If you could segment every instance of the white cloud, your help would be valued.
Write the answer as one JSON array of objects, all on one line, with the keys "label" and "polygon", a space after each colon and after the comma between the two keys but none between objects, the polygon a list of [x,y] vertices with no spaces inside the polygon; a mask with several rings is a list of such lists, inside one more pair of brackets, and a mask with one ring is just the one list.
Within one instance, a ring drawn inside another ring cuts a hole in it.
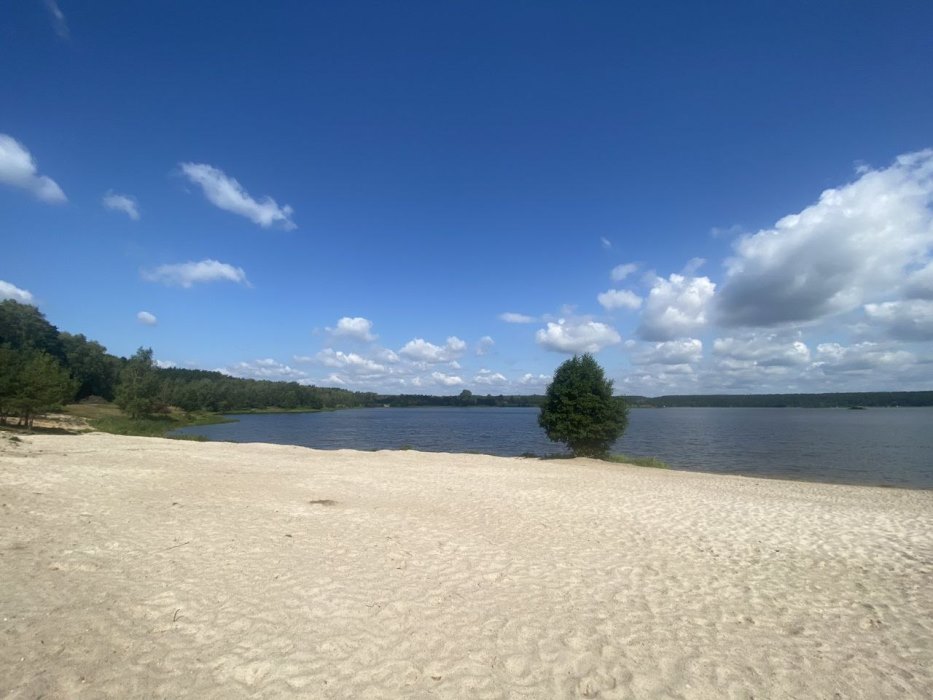
[{"label": "white cloud", "polygon": [[790,322],[808,322],[857,308],[874,295],[885,295],[901,285],[910,266],[926,262],[933,239],[933,149],[900,156],[891,167],[879,170],[864,169],[855,181],[838,188],[826,190],[815,204],[779,220],[774,227],[737,240],[734,256],[726,261],[727,275],[716,304],[722,324],[734,326],[770,326]]},{"label": "white cloud", "polygon": [[635,363],[641,365],[689,365],[697,363],[703,358],[703,344],[701,340],[692,338],[669,341],[655,343],[634,357]]},{"label": "white cloud", "polygon": [[67,198],[57,183],[47,176],[38,175],[37,166],[29,151],[21,144],[9,135],[0,133],[0,182],[29,191],[43,202],[55,204],[67,202]]},{"label": "white cloud", "polygon": [[741,362],[749,363],[762,367],[804,367],[811,362],[811,353],[808,347],[802,340],[783,337],[778,334],[752,334],[744,337],[728,337],[715,339],[713,345],[713,353],[719,357]]},{"label": "white cloud", "polygon": [[532,323],[536,320],[534,317],[519,313],[509,312],[505,312],[499,315],[499,319],[507,323],[520,324],[525,324]]},{"label": "white cloud", "polygon": [[343,317],[338,320],[336,328],[326,328],[334,337],[344,337],[365,342],[371,342],[378,337],[372,333],[373,322],[363,317]]},{"label": "white cloud", "polygon": [[636,310],[641,307],[643,301],[641,297],[634,293],[628,290],[619,290],[611,289],[597,295],[597,299],[600,304],[608,310],[623,308],[632,310]]},{"label": "white cloud", "polygon": [[482,337],[478,342],[476,346],[476,354],[479,356],[484,356],[488,354],[495,344],[495,342],[493,338],[487,335]]},{"label": "white cloud", "polygon": [[206,198],[217,207],[245,217],[265,228],[278,224],[287,231],[297,228],[291,219],[293,209],[287,205],[279,206],[273,198],[267,196],[260,202],[252,198],[236,179],[228,176],[221,170],[208,164],[180,163],[181,170],[191,182],[200,185]]},{"label": "white cloud", "polygon": [[211,259],[206,259],[199,262],[190,262],[162,265],[151,271],[143,271],[143,277],[148,281],[157,282],[170,286],[180,286],[184,288],[189,288],[196,284],[217,281],[229,281],[250,286],[243,269]]},{"label": "white cloud", "polygon": [[920,341],[933,340],[933,299],[911,299],[909,300],[867,304],[864,308],[869,319],[881,325],[893,337],[901,340],[912,341]]},{"label": "white cloud", "polygon": [[307,377],[306,373],[270,358],[245,362],[239,362],[220,371],[235,377],[281,381],[294,381]]},{"label": "white cloud", "polygon": [[430,363],[450,362],[460,356],[466,347],[466,343],[462,340],[455,336],[450,336],[444,346],[438,346],[420,338],[413,339],[400,349],[398,354],[412,361]]},{"label": "white cloud", "polygon": [[51,17],[53,27],[57,35],[63,39],[69,39],[70,33],[65,16],[57,4],[56,0],[44,0],[44,3]]},{"label": "white cloud", "polygon": [[487,369],[483,368],[474,376],[473,381],[475,384],[489,386],[501,386],[507,384],[508,380],[503,374]]},{"label": "white cloud", "polygon": [[903,292],[905,297],[909,299],[933,299],[933,262],[930,262],[920,269],[910,274],[906,282]]},{"label": "white cloud", "polygon": [[383,349],[378,350],[376,354],[377,358],[384,362],[392,364],[397,363],[400,361],[399,355],[390,349],[383,348]]},{"label": "white cloud", "polygon": [[145,325],[153,326],[157,324],[157,317],[151,313],[147,311],[141,311],[137,313],[137,320],[141,323]]},{"label": "white cloud", "polygon": [[872,373],[885,370],[906,368],[916,362],[916,356],[909,352],[892,346],[871,342],[865,342],[845,347],[837,342],[817,345],[817,361],[814,365],[825,373]]},{"label": "white cloud", "polygon": [[163,369],[167,369],[177,367],[176,363],[170,360],[165,360],[157,359],[153,361],[157,368]]},{"label": "white cloud", "polygon": [[519,379],[519,383],[522,387],[542,390],[551,382],[552,378],[550,375],[526,373]]},{"label": "white cloud", "polygon": [[638,269],[638,264],[634,263],[625,263],[617,266],[611,271],[610,276],[613,281],[619,282],[624,280]]},{"label": "white cloud", "polygon": [[[388,371],[386,366],[364,357],[356,353],[346,353],[327,348],[316,354],[317,361],[326,366],[356,373],[377,374],[383,374]],[[296,357],[295,361],[306,361],[310,358]]]},{"label": "white cloud", "polygon": [[464,382],[461,377],[454,375],[449,375],[436,371],[431,374],[431,377],[435,383],[448,387],[462,385]]},{"label": "white cloud", "polygon": [[691,365],[658,365],[644,371],[627,374],[616,387],[624,395],[646,395],[653,396],[671,394],[693,393],[697,390],[698,378]]},{"label": "white cloud", "polygon": [[656,277],[645,304],[638,333],[645,340],[661,341],[670,340],[693,334],[705,327],[708,321],[708,309],[715,293],[716,285],[707,277],[688,277],[672,273],[668,279]]},{"label": "white cloud", "polygon": [[546,328],[538,330],[536,334],[536,342],[547,350],[571,354],[588,352],[595,353],[608,346],[621,342],[621,337],[615,329],[603,323],[587,320],[571,320],[559,319],[557,323],[549,322]]},{"label": "white cloud", "polygon": [[102,199],[102,203],[105,208],[125,213],[132,220],[137,221],[141,218],[138,209],[138,204],[135,197],[128,195],[119,194],[109,191]]},{"label": "white cloud", "polygon": [[600,241],[603,248],[607,250],[612,248],[612,243],[610,240],[605,237],[600,237]]},{"label": "white cloud", "polygon": [[34,297],[29,291],[22,289],[6,281],[0,280],[0,301],[10,299],[25,304],[32,304]]}]

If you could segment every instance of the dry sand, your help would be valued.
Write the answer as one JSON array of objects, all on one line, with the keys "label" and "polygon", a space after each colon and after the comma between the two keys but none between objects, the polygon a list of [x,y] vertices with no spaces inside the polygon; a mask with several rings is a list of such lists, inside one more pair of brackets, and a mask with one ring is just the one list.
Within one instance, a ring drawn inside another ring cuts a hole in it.
[{"label": "dry sand", "polygon": [[583,460],[555,462],[412,452],[326,452],[286,446],[214,444],[90,434],[25,437],[19,445],[0,439],[0,694],[11,698],[172,697],[473,698],[933,698],[933,492],[798,483],[634,468]]}]

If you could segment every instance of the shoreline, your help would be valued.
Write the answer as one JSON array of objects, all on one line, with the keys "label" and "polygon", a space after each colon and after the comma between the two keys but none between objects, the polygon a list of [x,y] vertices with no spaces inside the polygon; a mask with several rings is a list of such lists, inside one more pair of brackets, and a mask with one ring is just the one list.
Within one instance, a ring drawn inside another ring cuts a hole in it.
[{"label": "shoreline", "polygon": [[930,697],[933,684],[933,491],[777,480],[637,467],[592,460],[544,460],[428,452],[325,450],[257,443],[192,442],[91,433],[73,436],[21,436],[22,444],[0,443],[0,556],[3,584],[0,695],[13,697],[246,696],[621,697],[829,697]]}]

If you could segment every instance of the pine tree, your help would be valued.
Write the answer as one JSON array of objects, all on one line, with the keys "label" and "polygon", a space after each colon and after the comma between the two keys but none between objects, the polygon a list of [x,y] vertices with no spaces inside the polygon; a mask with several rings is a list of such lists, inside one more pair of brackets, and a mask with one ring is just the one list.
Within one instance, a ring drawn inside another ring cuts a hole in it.
[{"label": "pine tree", "polygon": [[74,398],[76,387],[75,383],[55,358],[44,352],[35,352],[26,357],[14,381],[15,385],[12,403],[13,408],[18,412],[21,422],[27,429],[31,429],[35,415],[55,409]]}]

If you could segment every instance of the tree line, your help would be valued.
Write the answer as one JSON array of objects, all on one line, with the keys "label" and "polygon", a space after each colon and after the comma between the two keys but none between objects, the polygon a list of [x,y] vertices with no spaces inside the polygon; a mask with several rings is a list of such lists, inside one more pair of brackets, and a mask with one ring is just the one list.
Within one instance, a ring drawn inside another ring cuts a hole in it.
[{"label": "tree line", "polygon": [[910,407],[933,406],[933,391],[899,391],[897,392],[852,392],[801,394],[764,394],[674,395],[655,397],[634,396],[626,397],[627,403],[633,407],[658,408],[671,407],[718,407],[741,408],[838,408],[861,407]]},{"label": "tree line", "polygon": [[[235,378],[219,372],[178,368],[160,368],[155,365],[151,349],[141,348],[130,359],[109,354],[104,346],[79,334],[58,331],[36,307],[11,300],[0,301],[0,423],[15,416],[20,424],[30,428],[35,416],[72,402],[96,397],[117,403],[129,415],[138,417],[166,411],[173,406],[188,412],[230,412],[260,410],[318,410],[378,406],[402,407],[417,406],[482,406],[497,407],[542,406],[545,396],[477,395],[467,389],[454,396],[390,395],[314,386],[288,382]],[[701,406],[706,407],[758,407],[933,406],[933,391],[813,394],[727,395],[640,397],[625,397],[631,407]]]},{"label": "tree line", "polygon": [[376,394],[342,389],[300,385],[296,383],[234,378],[219,372],[174,368],[159,368],[154,364],[152,349],[140,348],[130,359],[109,354],[103,345],[84,336],[58,331],[36,307],[11,300],[0,301],[0,423],[16,417],[20,425],[31,428],[34,417],[72,402],[93,398],[116,402],[131,418],[152,415],[177,407],[187,412],[225,412],[274,409],[293,410],[319,410],[379,405]]}]

